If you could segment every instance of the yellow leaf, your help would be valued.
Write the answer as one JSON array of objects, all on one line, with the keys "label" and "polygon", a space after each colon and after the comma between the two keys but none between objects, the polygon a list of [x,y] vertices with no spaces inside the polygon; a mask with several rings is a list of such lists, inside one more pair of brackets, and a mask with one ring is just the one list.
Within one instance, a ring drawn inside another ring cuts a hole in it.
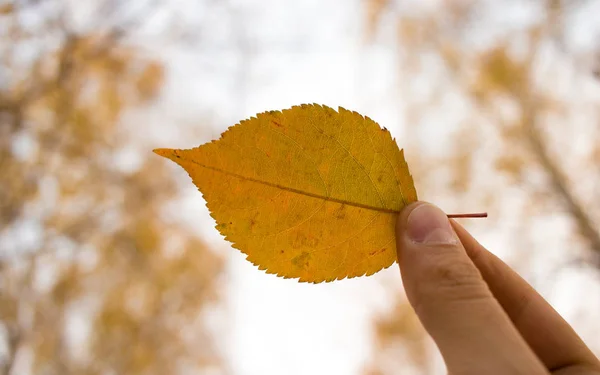
[{"label": "yellow leaf", "polygon": [[392,264],[396,258],[394,229],[397,213],[406,205],[417,200],[414,184],[403,155],[389,133],[368,117],[340,108],[338,112],[329,107],[317,105],[301,105],[286,110],[261,113],[230,128],[217,140],[189,150],[156,149],[155,153],[173,160],[185,169],[201,192],[221,234],[237,248],[247,255],[247,259],[266,272],[307,282],[320,282],[372,274]]}]

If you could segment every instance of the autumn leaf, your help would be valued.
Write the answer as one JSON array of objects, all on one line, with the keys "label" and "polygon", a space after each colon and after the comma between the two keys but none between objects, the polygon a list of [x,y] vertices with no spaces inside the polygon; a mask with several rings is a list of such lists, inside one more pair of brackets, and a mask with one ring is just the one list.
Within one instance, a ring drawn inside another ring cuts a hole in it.
[{"label": "autumn leaf", "polygon": [[266,272],[307,282],[321,282],[372,274],[391,265],[396,259],[394,228],[397,214],[404,206],[417,200],[414,184],[403,155],[388,131],[369,118],[340,107],[338,112],[329,107],[317,105],[301,105],[286,110],[261,113],[230,128],[217,140],[189,150],[156,149],[156,153],[174,161],[185,169],[201,192],[221,234],[237,248],[247,255],[248,260]]}]

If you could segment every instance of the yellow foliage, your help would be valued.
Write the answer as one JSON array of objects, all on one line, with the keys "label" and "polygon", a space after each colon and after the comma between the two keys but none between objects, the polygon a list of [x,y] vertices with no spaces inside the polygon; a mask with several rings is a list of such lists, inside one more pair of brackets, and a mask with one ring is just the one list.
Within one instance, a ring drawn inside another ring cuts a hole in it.
[{"label": "yellow foliage", "polygon": [[510,56],[506,45],[501,45],[486,52],[480,57],[478,66],[479,76],[474,88],[474,94],[481,97],[485,97],[491,93],[498,93],[516,95],[526,87],[530,78],[528,70],[529,67],[526,62],[520,61]]},{"label": "yellow foliage", "polygon": [[380,316],[375,319],[374,329],[376,334],[375,349],[378,358],[370,362],[364,375],[393,373],[388,367],[390,363],[394,366],[398,365],[397,361],[401,361],[399,365],[405,368],[412,368],[416,370],[409,373],[432,373],[428,369],[431,365],[427,334],[410,304],[405,300],[397,300],[392,308],[387,314]]},{"label": "yellow foliage", "polygon": [[267,272],[308,282],[320,282],[372,274],[392,264],[396,258],[394,227],[397,213],[406,205],[417,200],[414,184],[402,152],[387,131],[368,118],[342,108],[338,112],[328,107],[316,105],[301,105],[287,110],[262,113],[229,129],[218,140],[190,150],[159,149],[154,152],[176,162],[187,171],[204,196],[218,229],[233,245],[247,255],[247,259]]},{"label": "yellow foliage", "polygon": [[137,91],[144,98],[148,98],[154,95],[164,78],[163,68],[160,64],[156,63],[149,63],[142,72],[137,79],[136,85]]},{"label": "yellow foliage", "polygon": [[[2,17],[11,33],[0,36],[0,46],[3,51],[0,67],[7,77],[0,88],[0,176],[4,177],[0,191],[0,243],[7,249],[0,263],[0,322],[7,332],[0,373],[15,373],[17,354],[27,350],[32,373],[59,374],[177,374],[183,363],[190,364],[191,371],[202,372],[206,366],[217,367],[220,358],[199,318],[207,304],[218,298],[217,277],[221,269],[221,260],[199,237],[163,218],[164,205],[176,196],[177,189],[169,179],[166,167],[144,164],[134,171],[122,171],[114,161],[124,147],[136,141],[127,136],[134,125],[121,120],[124,112],[155,97],[162,84],[162,64],[143,57],[135,48],[121,44],[111,35],[73,33],[64,37],[62,44],[29,42],[40,39],[41,33],[59,36],[64,26],[40,13],[40,24],[36,31],[19,23],[22,17]],[[22,223],[34,225],[39,237],[25,243],[9,239]],[[71,340],[70,326],[87,326],[74,344]],[[37,61],[25,65],[19,57],[24,47]],[[183,328],[195,338],[195,342],[181,336]],[[15,6],[15,15],[22,10]]]},{"label": "yellow foliage", "polygon": [[389,6],[390,0],[365,0],[365,4],[367,13],[367,32],[369,37],[372,37],[379,23],[380,18],[388,6]]},{"label": "yellow foliage", "polygon": [[0,5],[0,15],[6,15],[10,14],[14,12],[14,4],[8,3]]}]

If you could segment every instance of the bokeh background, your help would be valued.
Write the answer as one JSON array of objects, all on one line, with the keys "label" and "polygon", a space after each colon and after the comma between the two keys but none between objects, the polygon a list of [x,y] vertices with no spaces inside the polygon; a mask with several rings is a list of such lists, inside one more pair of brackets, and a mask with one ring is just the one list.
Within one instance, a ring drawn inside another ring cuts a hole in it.
[{"label": "bokeh background", "polygon": [[596,0],[189,0],[0,0],[0,375],[139,374],[265,375],[272,374],[444,374],[443,362],[406,301],[396,265],[371,277],[314,285],[300,284],[260,272],[218,234],[201,197],[183,170],[150,152],[153,147],[190,148],[216,138],[229,126],[259,112],[312,102],[359,111],[389,129],[405,152],[421,198],[452,212],[489,211],[489,219],[464,221],[477,238],[533,284],[572,325],[596,354],[600,354],[600,37],[600,1]]}]

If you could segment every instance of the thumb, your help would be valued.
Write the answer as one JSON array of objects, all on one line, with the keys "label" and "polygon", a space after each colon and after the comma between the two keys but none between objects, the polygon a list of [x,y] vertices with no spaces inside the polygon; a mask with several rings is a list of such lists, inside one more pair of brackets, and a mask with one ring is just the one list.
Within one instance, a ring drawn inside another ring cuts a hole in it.
[{"label": "thumb", "polygon": [[[545,373],[536,358],[490,291],[477,268],[468,256],[445,213],[434,205],[423,202],[417,202],[403,209],[398,218],[396,237],[399,263],[404,286],[408,299],[423,325],[439,347],[450,372],[466,374],[519,373],[524,369],[529,374]],[[517,373],[512,371],[517,364],[521,367]]]},{"label": "thumb", "polygon": [[467,255],[445,213],[437,207],[431,204],[423,202],[418,202],[405,208],[398,217],[396,238],[399,264],[408,299],[418,312],[422,309],[428,310],[431,304],[438,304],[450,298],[465,299],[486,297],[493,298],[478,270]]}]

